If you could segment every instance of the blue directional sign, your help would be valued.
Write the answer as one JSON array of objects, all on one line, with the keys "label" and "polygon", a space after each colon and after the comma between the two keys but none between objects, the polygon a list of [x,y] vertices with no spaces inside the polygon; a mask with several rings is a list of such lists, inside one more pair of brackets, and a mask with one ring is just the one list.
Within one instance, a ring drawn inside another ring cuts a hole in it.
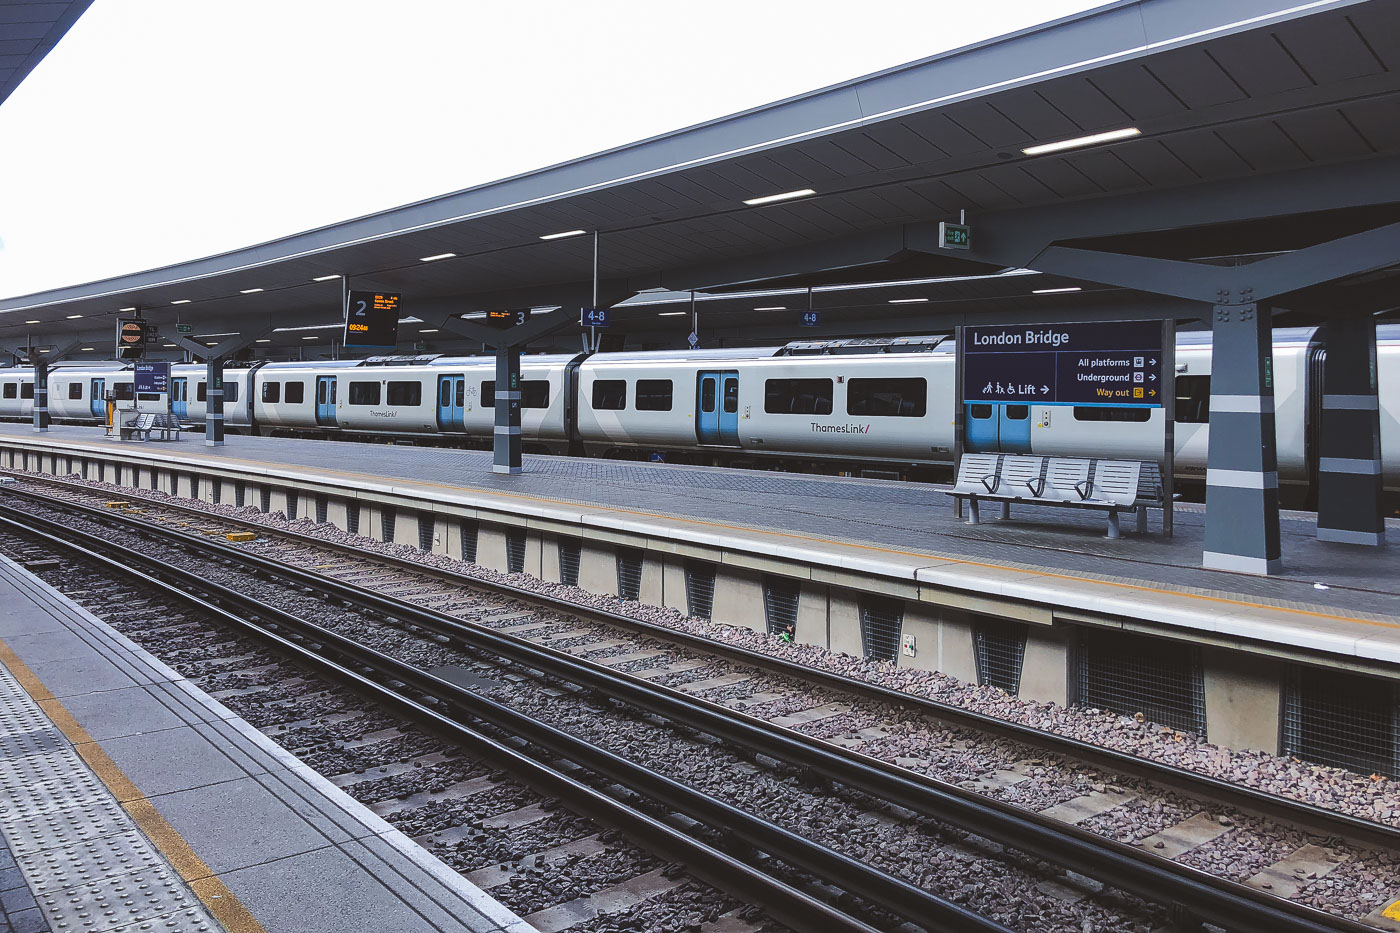
[{"label": "blue directional sign", "polygon": [[166,362],[136,362],[134,370],[134,392],[139,393],[165,393],[169,391],[170,364]]},{"label": "blue directional sign", "polygon": [[610,326],[610,309],[604,308],[581,308],[580,326],[606,328]]},{"label": "blue directional sign", "polygon": [[1163,403],[1164,385],[1161,323],[1153,321],[977,326],[963,329],[963,398],[968,403],[1028,403],[1052,405],[1133,407],[1160,407]]},{"label": "blue directional sign", "polygon": [[817,326],[820,322],[820,313],[815,311],[807,311],[802,314],[801,321],[802,325],[807,326]]}]

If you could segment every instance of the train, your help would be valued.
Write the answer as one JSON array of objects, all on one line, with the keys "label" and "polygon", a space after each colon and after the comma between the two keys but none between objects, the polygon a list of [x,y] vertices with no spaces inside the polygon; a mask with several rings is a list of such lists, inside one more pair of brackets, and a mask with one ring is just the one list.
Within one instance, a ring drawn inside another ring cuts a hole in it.
[{"label": "train", "polygon": [[[527,451],[920,479],[945,475],[954,456],[955,344],[950,336],[799,340],[779,347],[524,356],[521,363],[522,435]],[[225,372],[225,426],[232,433],[426,442],[489,447],[494,425],[494,358],[415,355],[346,360],[229,363]],[[1163,408],[1038,406],[1033,404],[973,404],[966,406],[965,450],[1159,459],[1165,443]],[[1279,478],[1285,497],[1302,501],[1315,489],[1325,336],[1317,327],[1274,330],[1273,363]],[[1210,332],[1180,332],[1176,340],[1175,470],[1185,484],[1203,481],[1208,444],[1211,353]],[[54,422],[101,423],[109,388],[119,408],[138,407],[130,363],[55,363],[49,374],[49,409]],[[1400,491],[1400,324],[1378,326],[1378,368],[1384,481],[1389,501]],[[205,366],[174,364],[169,407],[183,421],[202,423],[206,405]],[[0,369],[0,419],[32,418],[33,374],[28,368]]]}]

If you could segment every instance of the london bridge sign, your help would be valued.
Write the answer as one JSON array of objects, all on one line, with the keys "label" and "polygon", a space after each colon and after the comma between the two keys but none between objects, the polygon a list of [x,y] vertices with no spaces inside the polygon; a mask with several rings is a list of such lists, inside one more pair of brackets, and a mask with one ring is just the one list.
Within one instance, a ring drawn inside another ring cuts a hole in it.
[{"label": "london bridge sign", "polygon": [[968,403],[1028,403],[1046,405],[1137,407],[1161,407],[1166,383],[1163,371],[1163,327],[1157,320],[1086,323],[972,326],[963,328],[963,400]]}]

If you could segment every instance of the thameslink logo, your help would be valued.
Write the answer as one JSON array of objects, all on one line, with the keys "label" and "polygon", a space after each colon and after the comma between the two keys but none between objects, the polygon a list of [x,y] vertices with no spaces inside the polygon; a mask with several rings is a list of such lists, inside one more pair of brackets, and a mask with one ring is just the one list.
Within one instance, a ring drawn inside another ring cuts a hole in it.
[{"label": "thameslink logo", "polygon": [[814,433],[868,434],[871,426],[870,424],[824,424],[812,422],[810,427]]}]

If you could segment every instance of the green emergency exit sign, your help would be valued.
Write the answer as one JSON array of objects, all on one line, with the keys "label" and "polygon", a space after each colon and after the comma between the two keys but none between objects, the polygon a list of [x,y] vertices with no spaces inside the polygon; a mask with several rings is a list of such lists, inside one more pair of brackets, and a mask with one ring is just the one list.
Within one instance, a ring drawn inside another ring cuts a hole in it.
[{"label": "green emergency exit sign", "polygon": [[177,333],[183,334],[192,333],[193,327],[191,324],[177,323],[176,328]]},{"label": "green emergency exit sign", "polygon": [[970,248],[970,229],[967,225],[945,222],[941,222],[939,226],[941,248],[949,249],[961,249],[965,250]]}]

